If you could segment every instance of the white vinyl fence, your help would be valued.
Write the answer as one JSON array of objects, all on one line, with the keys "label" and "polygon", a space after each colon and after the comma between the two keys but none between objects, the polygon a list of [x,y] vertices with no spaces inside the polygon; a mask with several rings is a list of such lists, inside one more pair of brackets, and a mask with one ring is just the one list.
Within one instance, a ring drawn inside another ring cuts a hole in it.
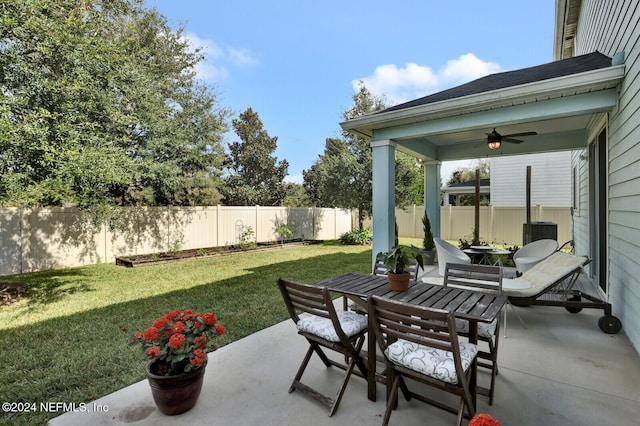
[{"label": "white vinyl fence", "polygon": [[[523,225],[526,221],[526,207],[504,207],[480,206],[480,239],[493,243],[523,246]],[[475,207],[453,206],[449,205],[440,207],[441,222],[440,227],[440,238],[447,240],[471,239],[475,223]],[[539,205],[531,207],[531,222],[551,222],[557,225],[557,241],[562,244],[571,239],[571,213],[569,207],[545,207]],[[424,206],[413,206],[406,209],[395,209],[399,237],[422,238],[424,234],[422,220],[424,213]],[[371,226],[371,220],[365,221],[365,226]]]},{"label": "white vinyl fence", "polygon": [[[126,226],[124,230],[115,231],[103,224],[95,227],[75,208],[24,209],[20,208],[0,208],[0,276],[58,268],[112,262],[119,256],[177,250],[225,246],[239,243],[249,227],[253,233],[253,241],[270,242],[278,239],[275,229],[282,225],[294,230],[293,238],[328,240],[337,239],[340,235],[357,227],[357,214],[346,210],[330,208],[302,208],[247,206],[215,206],[186,208],[135,208],[123,209]],[[493,207],[489,206],[480,208],[480,238],[490,242],[522,245],[522,226],[526,219],[525,207]],[[440,236],[450,241],[470,237],[474,226],[474,207],[445,206],[441,208]],[[571,239],[571,219],[569,207],[532,207],[532,220],[557,223],[558,240],[561,244]],[[401,237],[423,238],[422,222],[423,206],[414,206],[405,210],[396,209],[396,217]],[[366,220],[364,225],[371,227],[371,220]]]},{"label": "white vinyl fence", "polygon": [[241,242],[242,235],[250,228],[253,233],[253,240],[259,242],[269,242],[278,240],[279,236],[273,231],[281,225],[295,231],[291,238],[313,239],[336,239],[343,233],[351,230],[351,211],[329,208],[250,207],[214,206],[213,207],[173,208],[130,208],[122,210],[126,225],[125,230],[115,231],[104,225],[94,226],[76,208],[50,208],[42,209],[0,208],[0,276],[57,268],[112,262],[118,256],[231,245]]}]

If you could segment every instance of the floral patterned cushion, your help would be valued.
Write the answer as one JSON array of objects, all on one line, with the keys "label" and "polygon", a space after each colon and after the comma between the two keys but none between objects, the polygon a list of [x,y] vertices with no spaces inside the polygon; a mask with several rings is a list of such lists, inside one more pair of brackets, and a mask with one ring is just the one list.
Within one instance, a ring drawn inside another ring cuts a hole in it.
[{"label": "floral patterned cushion", "polygon": [[[418,372],[452,384],[458,384],[458,379],[453,358],[453,353],[446,351],[428,347],[404,340],[399,340],[389,346],[385,351],[387,358],[396,364],[403,366]],[[478,350],[476,345],[469,343],[459,343],[462,366],[465,372],[474,360],[477,354]]]},{"label": "floral patterned cushion", "polygon": [[[298,330],[309,333],[333,342],[340,342],[339,338],[330,319],[313,315],[309,315],[301,318],[297,325]],[[368,322],[367,317],[355,312],[347,311],[337,311],[337,315],[342,328],[345,334],[350,337],[367,328]]]},{"label": "floral patterned cushion", "polygon": [[[494,336],[495,334],[498,319],[497,318],[490,323],[478,322],[478,335],[481,337],[490,338]],[[465,320],[457,319],[455,321],[457,332],[468,333],[469,331],[469,322]]]}]

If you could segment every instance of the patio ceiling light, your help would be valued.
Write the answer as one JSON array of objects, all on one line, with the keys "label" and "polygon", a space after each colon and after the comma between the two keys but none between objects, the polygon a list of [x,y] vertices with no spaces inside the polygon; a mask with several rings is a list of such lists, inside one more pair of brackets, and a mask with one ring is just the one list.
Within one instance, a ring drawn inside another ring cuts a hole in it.
[{"label": "patio ceiling light", "polygon": [[490,150],[494,150],[499,149],[501,145],[501,141],[499,140],[488,140],[487,143],[487,145]]}]

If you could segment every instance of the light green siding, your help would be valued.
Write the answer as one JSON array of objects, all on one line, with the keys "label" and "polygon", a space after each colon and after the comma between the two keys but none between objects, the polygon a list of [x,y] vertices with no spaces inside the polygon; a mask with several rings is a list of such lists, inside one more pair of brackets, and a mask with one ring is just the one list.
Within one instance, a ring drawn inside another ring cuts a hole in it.
[{"label": "light green siding", "polygon": [[[612,304],[614,313],[622,320],[624,329],[636,349],[640,351],[640,263],[640,166],[640,2],[633,0],[606,2],[599,0],[583,0],[576,38],[576,56],[597,50],[612,57],[619,52],[624,52],[626,73],[619,90],[619,105],[609,114],[607,155],[608,179],[608,271],[609,300]],[[584,177],[581,187],[581,215],[575,218],[574,230],[577,247],[588,247],[588,188],[587,169],[584,169]],[[573,161],[579,161],[575,155]]]}]

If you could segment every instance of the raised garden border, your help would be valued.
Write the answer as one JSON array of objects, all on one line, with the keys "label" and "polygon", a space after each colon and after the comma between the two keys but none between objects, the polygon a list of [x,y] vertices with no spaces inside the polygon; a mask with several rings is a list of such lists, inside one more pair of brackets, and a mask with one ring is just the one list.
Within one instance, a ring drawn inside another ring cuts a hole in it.
[{"label": "raised garden border", "polygon": [[242,252],[251,252],[278,249],[284,247],[299,245],[308,245],[321,243],[323,240],[301,240],[301,239],[282,242],[259,242],[253,247],[246,248],[234,245],[183,250],[171,252],[164,252],[116,257],[116,266],[133,267],[148,266],[173,262],[196,258],[227,255]]}]

